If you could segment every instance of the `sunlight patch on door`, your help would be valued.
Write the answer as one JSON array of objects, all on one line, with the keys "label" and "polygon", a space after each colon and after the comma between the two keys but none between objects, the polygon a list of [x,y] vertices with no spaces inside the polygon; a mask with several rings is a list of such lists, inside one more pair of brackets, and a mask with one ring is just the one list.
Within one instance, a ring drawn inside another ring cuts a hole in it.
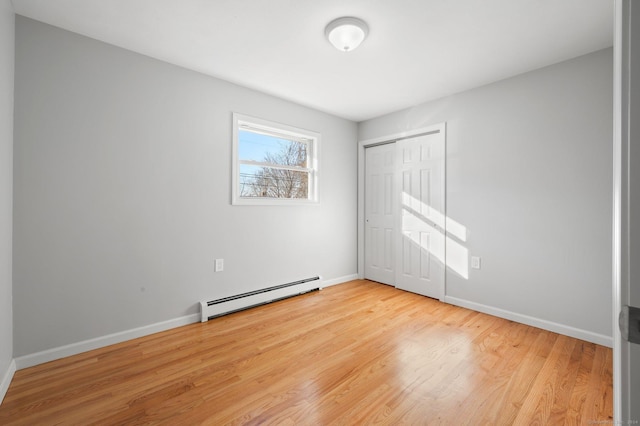
[{"label": "sunlight patch on door", "polygon": [[[449,269],[465,279],[469,279],[469,251],[462,243],[466,243],[468,231],[466,227],[419,200],[403,190],[402,197],[402,221],[403,245],[410,241],[420,247],[420,249],[432,254],[441,262],[446,264]],[[431,239],[424,240],[415,233],[407,232],[406,229],[427,229]],[[420,214],[428,211],[428,215]]]}]

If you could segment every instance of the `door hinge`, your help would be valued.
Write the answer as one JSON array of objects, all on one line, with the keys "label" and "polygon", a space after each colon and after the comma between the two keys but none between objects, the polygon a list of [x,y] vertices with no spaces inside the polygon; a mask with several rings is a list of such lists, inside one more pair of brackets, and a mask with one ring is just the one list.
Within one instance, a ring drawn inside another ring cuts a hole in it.
[{"label": "door hinge", "polygon": [[624,305],[619,315],[619,325],[622,336],[624,339],[632,343],[640,344],[640,308]]}]

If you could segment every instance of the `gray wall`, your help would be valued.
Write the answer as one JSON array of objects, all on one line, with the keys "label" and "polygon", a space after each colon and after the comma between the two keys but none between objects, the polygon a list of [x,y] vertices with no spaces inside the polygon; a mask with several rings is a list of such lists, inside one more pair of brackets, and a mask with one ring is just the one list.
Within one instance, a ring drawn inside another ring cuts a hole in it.
[{"label": "gray wall", "polygon": [[0,382],[4,376],[13,358],[13,328],[12,305],[12,211],[13,179],[13,105],[14,83],[14,14],[10,0],[0,0]]},{"label": "gray wall", "polygon": [[471,254],[482,257],[482,270],[471,270],[468,281],[449,269],[446,276],[446,296],[553,322],[607,336],[612,336],[611,256],[612,208],[612,95],[613,65],[611,48],[439,100],[361,123],[359,129],[359,140],[365,140],[447,121],[447,215],[467,228],[469,236],[465,245]]},{"label": "gray wall", "polygon": [[[195,313],[198,300],[222,297],[318,274],[330,280],[356,273],[356,201],[357,127],[354,123],[21,17],[16,18],[14,285],[15,357]],[[320,172],[320,206],[230,206],[232,115],[234,111],[322,133]],[[225,272],[214,273],[214,258],[225,258]]]}]

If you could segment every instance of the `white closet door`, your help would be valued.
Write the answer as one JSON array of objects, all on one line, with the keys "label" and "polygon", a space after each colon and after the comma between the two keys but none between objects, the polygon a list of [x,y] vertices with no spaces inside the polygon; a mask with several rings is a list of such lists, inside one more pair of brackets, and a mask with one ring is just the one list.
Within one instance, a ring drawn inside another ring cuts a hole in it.
[{"label": "white closet door", "polygon": [[395,178],[396,172],[395,145],[394,143],[366,148],[365,153],[365,236],[364,240],[365,256],[365,278],[390,285],[395,285],[395,243],[396,237],[395,230],[397,205],[396,186]]},{"label": "white closet door", "polygon": [[397,142],[396,166],[400,173],[397,187],[400,195],[400,209],[398,225],[399,233],[398,254],[396,263],[397,273],[396,287],[406,290],[442,300],[444,296],[445,268],[445,148],[444,135],[437,133],[404,139]]}]

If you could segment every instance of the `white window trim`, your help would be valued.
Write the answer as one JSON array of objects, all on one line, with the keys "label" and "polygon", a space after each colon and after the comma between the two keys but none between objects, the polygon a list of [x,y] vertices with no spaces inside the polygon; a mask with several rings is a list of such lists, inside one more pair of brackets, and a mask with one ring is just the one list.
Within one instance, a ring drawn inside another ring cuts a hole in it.
[{"label": "white window trim", "polygon": [[[306,205],[319,203],[318,179],[320,143],[321,137],[320,133],[233,112],[232,177],[232,205]],[[294,140],[303,141],[310,144],[308,154],[309,168],[296,167],[282,167],[286,169],[305,171],[309,171],[309,199],[292,199],[263,197],[241,197],[239,191],[239,173],[241,164],[248,164],[278,168],[274,165],[248,160],[241,161],[239,157],[239,130],[245,126],[255,131],[269,135],[280,136]]]}]

